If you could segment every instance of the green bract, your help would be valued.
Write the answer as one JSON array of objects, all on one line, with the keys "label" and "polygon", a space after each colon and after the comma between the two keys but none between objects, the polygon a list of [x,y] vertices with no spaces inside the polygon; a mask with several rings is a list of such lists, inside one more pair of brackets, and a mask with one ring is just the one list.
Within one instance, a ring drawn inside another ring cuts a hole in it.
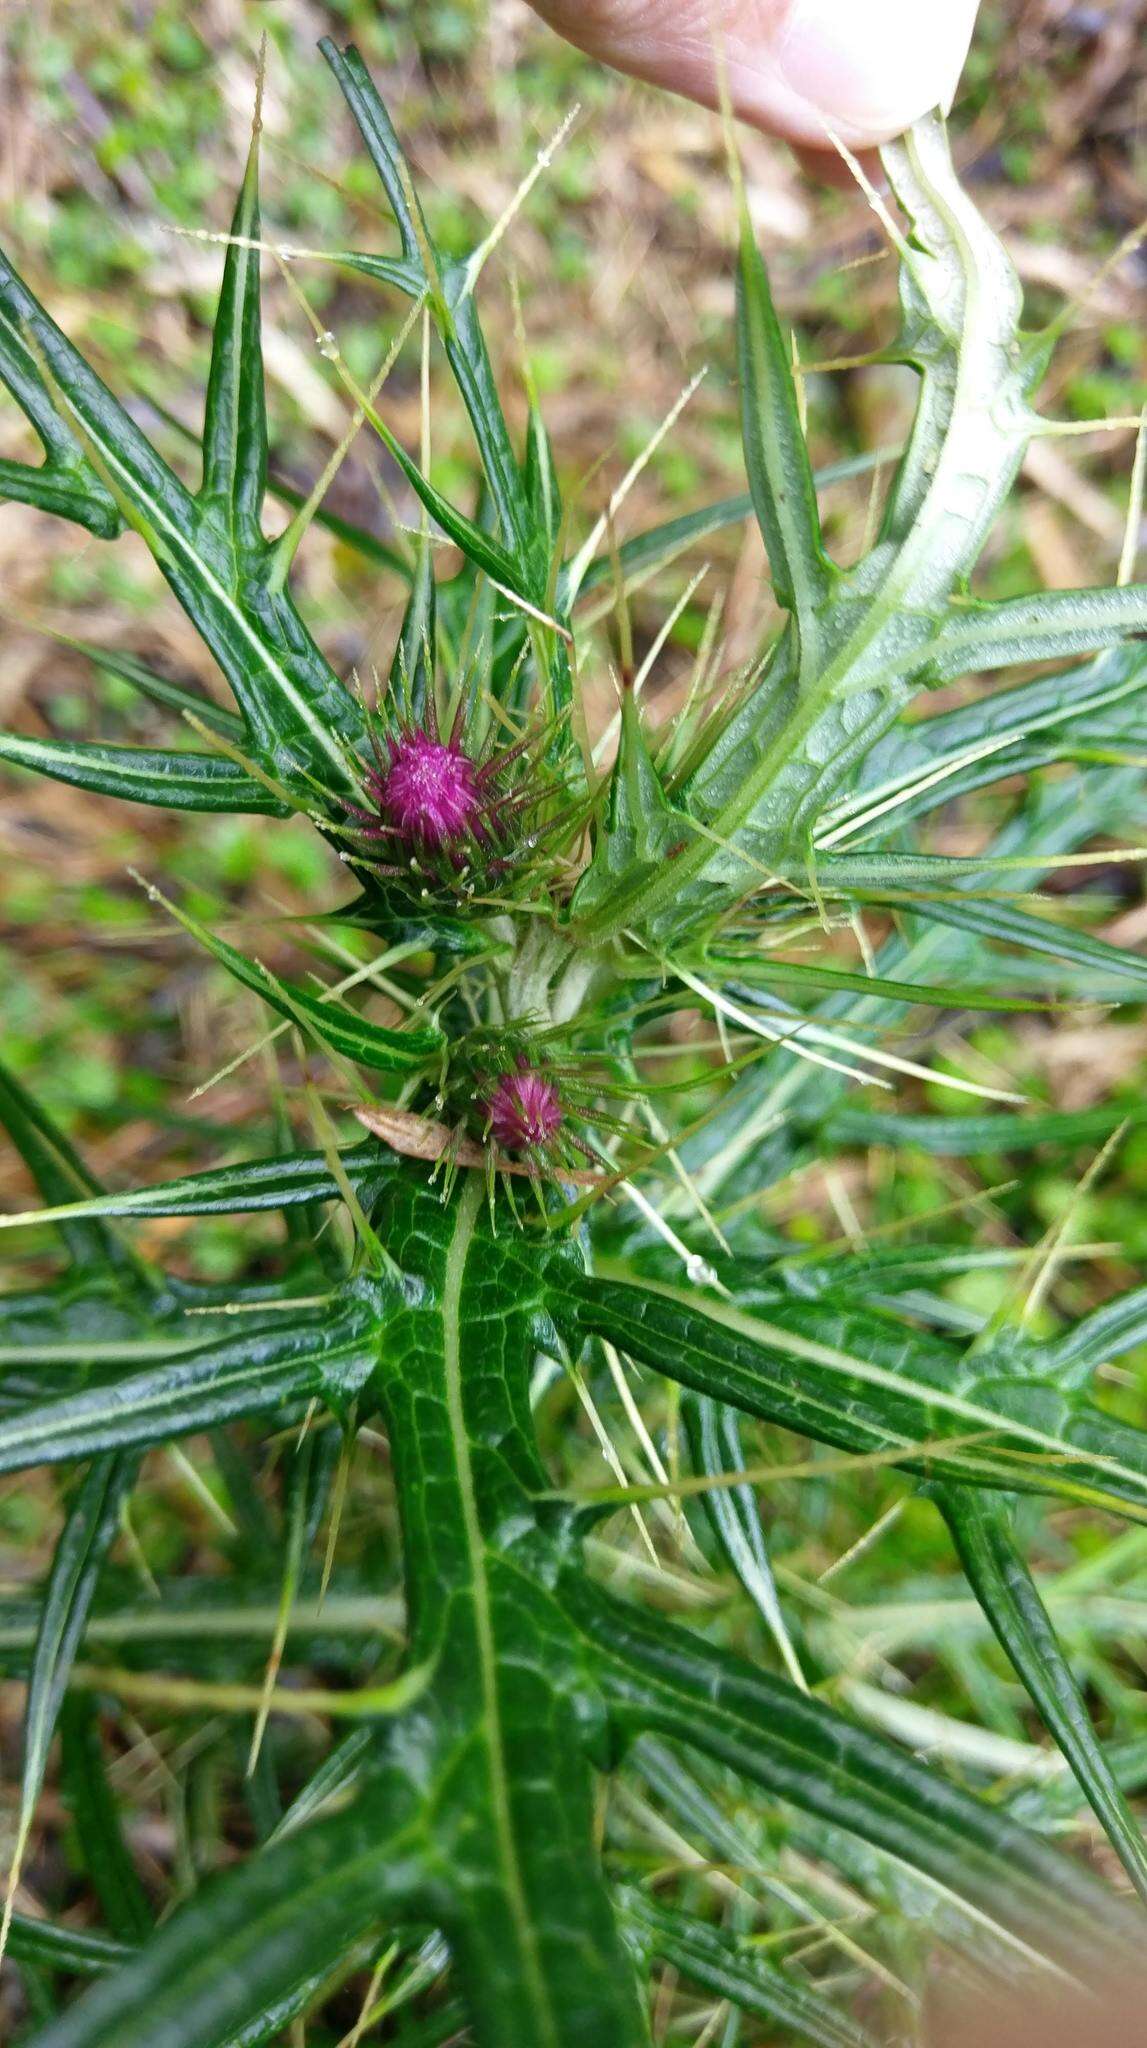
[{"label": "green bract", "polygon": [[[458,894],[399,878],[348,827],[370,760],[370,718],[313,641],[289,588],[300,523],[266,540],[267,438],[260,339],[257,150],[253,148],[226,250],[196,491],[187,487],[0,258],[0,374],[44,445],[42,466],[3,465],[0,491],[110,538],[137,531],[233,688],[233,716],[122,660],[116,672],[196,723],[198,752],[0,737],[0,758],[86,788],[177,809],[309,815],[356,878],[342,921],[377,935],[406,1021],[375,1024],[352,992],[283,981],[179,911],[187,930],[368,1103],[381,1091],[395,1137],[269,1159],[108,1197],[14,1078],[0,1075],[0,1117],[39,1185],[70,1261],[56,1285],[0,1296],[0,1471],[80,1464],[51,1571],[34,1604],[0,1602],[0,1664],[27,1679],[21,1848],[59,1730],[79,1849],[107,1931],[11,1919],[10,1952],[61,1990],[40,2048],[256,2048],[396,1944],[402,2007],[449,1969],[449,1992],[397,2039],[434,2044],[468,2025],[483,2048],[636,2048],[649,2039],[649,1974],[661,1964],[780,2039],[864,2048],[855,1953],[833,1985],[741,1935],[694,1881],[656,1882],[659,1863],[761,1866],[771,1854],[749,1787],[791,1840],[982,1969],[1103,1975],[1142,1938],[1136,1908],[1043,1837],[807,1689],[784,1622],[736,1418],[757,1417],[848,1455],[895,1463],[933,1493],[975,1594],[1139,1892],[1147,1897],[1147,1852],[1013,1533],[1017,1497],[1035,1493],[1147,1520],[1147,1435],[1089,1399],[1093,1370],[1147,1336],[1147,1300],[1134,1293],[1045,1345],[1006,1325],[964,1342],[936,1291],[965,1255],[936,1246],[787,1259],[756,1232],[750,1200],[817,1151],[869,1141],[982,1153],[1108,1135],[1114,1115],[913,1117],[855,1104],[848,1091],[906,1065],[878,1036],[911,1005],[1004,1009],[1058,994],[1141,1000],[1145,964],[1013,900],[1084,839],[1143,817],[1142,754],[1147,586],[982,603],[967,584],[1033,435],[1048,343],[1019,333],[1020,291],[1007,257],[956,178],[938,118],[884,153],[903,220],[900,339],[886,354],[920,372],[919,410],[871,547],[846,571],[827,556],[785,335],[749,225],[741,232],[738,339],[749,494],[609,550],[565,554],[556,472],[537,412],[518,452],[478,323],[479,260],[436,249],[394,131],[357,53],[325,49],[398,223],[398,250],[337,258],[407,300],[436,333],[471,420],[484,483],[477,517],[447,502],[364,396],[363,405],[426,514],[413,548],[386,557],[411,586],[390,686],[406,718],[512,748],[545,766],[511,882]],[[380,1685],[323,1689],[315,1708],[352,1728],[242,1865],[193,1894],[159,1928],[117,1826],[91,1701],[216,1637],[258,1675],[270,1649],[341,1668],[401,1637],[402,1660]],[[780,1644],[782,1676],[603,1583],[594,1525],[614,1498],[576,1499],[553,1486],[536,1432],[539,1387],[604,1344],[682,1387],[682,1420],[713,1543]],[[730,704],[699,703],[653,737],[626,693],[615,767],[600,781],[579,740],[578,602],[612,577],[640,574],[754,510],[787,624]],[[284,1441],[285,1519],[268,1537],[252,1504],[235,1582],[189,1578],[148,1608],[104,1564],[145,1450],[210,1430],[233,1477],[244,1461],[224,1427],[238,1419]],[[305,1572],[343,1434],[370,1422],[386,1431],[404,1538],[405,1608],[336,1572],[325,1608]],[[133,1221],[261,1210],[283,1212],[295,1261],[283,1281],[215,1293],[169,1279],[129,1249]],[[643,1091],[637,1034],[658,1014],[701,1005],[745,1045],[707,1116]],[[522,1155],[470,1162],[484,1136],[483,1045],[491,1074],[546,1073],[598,1182]],[[914,852],[908,827],[936,804],[1001,776],[1065,763],[981,858],[952,860]],[[875,905],[891,928],[870,974],[775,957],[788,938]],[[1093,661],[907,725],[900,714],[924,689],[970,672],[1085,655]],[[597,1784],[618,1770],[643,1783],[662,1826],[627,1863],[624,1833],[599,1839]],[[431,527],[462,551],[461,572],[434,588]],[[323,1205],[353,1211],[355,1254],[339,1253]],[[453,1149],[432,1173],[428,1126],[446,1114]]]}]

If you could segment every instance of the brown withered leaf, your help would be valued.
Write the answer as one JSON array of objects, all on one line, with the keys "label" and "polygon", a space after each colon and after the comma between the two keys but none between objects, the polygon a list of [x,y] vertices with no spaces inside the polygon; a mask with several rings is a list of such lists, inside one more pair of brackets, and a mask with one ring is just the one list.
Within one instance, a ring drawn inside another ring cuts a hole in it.
[{"label": "brown withered leaf", "polygon": [[[488,1169],[490,1153],[487,1148],[438,1122],[380,1103],[367,1107],[355,1106],[354,1115],[365,1128],[402,1156],[434,1163],[446,1160],[458,1167]],[[492,1163],[497,1172],[521,1177],[538,1178],[536,1170],[495,1150]],[[597,1187],[603,1184],[604,1176],[563,1166],[558,1177],[579,1187]]]}]

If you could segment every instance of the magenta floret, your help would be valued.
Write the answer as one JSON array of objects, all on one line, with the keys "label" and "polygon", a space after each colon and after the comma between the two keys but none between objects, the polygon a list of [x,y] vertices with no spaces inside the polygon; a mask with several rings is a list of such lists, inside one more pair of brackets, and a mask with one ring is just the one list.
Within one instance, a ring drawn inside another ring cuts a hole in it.
[{"label": "magenta floret", "polygon": [[376,795],[381,813],[395,832],[409,843],[434,848],[457,846],[479,829],[482,804],[476,765],[458,745],[433,738],[417,729],[389,739],[390,763],[377,780]]},{"label": "magenta floret", "polygon": [[523,1066],[499,1079],[487,1100],[489,1127],[496,1144],[505,1151],[515,1153],[544,1150],[555,1138],[563,1123],[563,1112],[558,1092],[553,1083],[536,1070]]}]

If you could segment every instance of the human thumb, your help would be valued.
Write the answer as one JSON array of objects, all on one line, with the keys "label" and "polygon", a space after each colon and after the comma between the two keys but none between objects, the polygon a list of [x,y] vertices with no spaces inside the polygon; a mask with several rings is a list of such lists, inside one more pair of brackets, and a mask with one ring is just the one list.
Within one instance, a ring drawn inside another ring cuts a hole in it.
[{"label": "human thumb", "polygon": [[855,148],[889,139],[934,105],[949,103],[955,91],[975,22],[979,0],[813,0],[533,0],[539,14],[580,47],[626,71],[711,105],[718,99],[718,72],[723,65],[736,112],[757,124],[800,144],[825,147],[834,133]]}]

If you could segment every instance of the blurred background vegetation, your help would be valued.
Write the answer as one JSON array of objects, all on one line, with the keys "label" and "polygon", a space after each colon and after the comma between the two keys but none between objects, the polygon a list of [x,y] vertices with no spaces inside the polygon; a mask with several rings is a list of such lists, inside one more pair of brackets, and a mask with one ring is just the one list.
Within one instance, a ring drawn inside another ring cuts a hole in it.
[{"label": "blurred background vegetation", "polygon": [[[732,202],[715,118],[595,69],[537,24],[522,0],[267,0],[114,0],[19,7],[0,14],[0,219],[13,257],[57,318],[167,448],[198,420],[222,252],[203,234],[225,230],[249,134],[256,50],[267,33],[264,233],[289,246],[390,248],[377,186],[314,45],[324,32],[362,47],[419,170],[438,236],[461,249],[480,239],[572,107],[573,130],[486,272],[482,308],[514,416],[524,419],[523,352],[542,398],[573,523],[581,533],[702,365],[708,373],[627,503],[621,535],[743,488],[732,351]],[[256,1056],[192,1101],[192,1092],[261,1035],[263,1018],[181,934],[163,926],[127,871],[134,866],[276,966],[299,918],[340,901],[346,882],[307,827],[233,818],[180,820],[0,770],[0,1049],[118,1187],[273,1147],[281,1075]],[[1147,195],[1147,4],[1005,0],[987,6],[956,117],[956,151],[979,201],[1008,238],[1037,320],[1081,298],[1044,398],[1045,409],[1080,419],[1136,413],[1147,397],[1146,255],[1129,243]],[[777,1486],[767,1504],[781,1583],[835,1693],[894,1725],[906,1704],[938,1716],[907,1731],[977,1776],[1037,1771],[1039,1734],[958,1581],[930,1510],[890,1475]],[[771,1197],[767,1219],[801,1245],[906,1226],[948,1209],[944,1230],[1011,1251],[1068,1215],[1066,1250],[1042,1314],[1076,1313],[1135,1281],[1147,1251],[1147,1127],[1139,1121],[1080,1195],[1092,1148],[1011,1161],[855,1152],[803,1174]],[[0,506],[0,724],[29,732],[146,741],[172,724],[72,641],[128,655],[216,695],[224,686],[136,541],[109,547],[20,506]],[[878,346],[895,318],[892,268],[864,197],[812,186],[779,144],[743,135],[750,205],[804,364],[814,453],[821,462],[900,439],[911,397],[901,372],[818,367]],[[1133,437],[1124,431],[1035,444],[983,571],[994,594],[1112,580],[1123,544]],[[1147,1614],[1147,1541],[1135,1531],[1115,1546],[1088,1516],[1063,1509],[1033,1516],[1054,1611],[1089,1680],[1105,1733],[1147,1735],[1140,1681]],[[1147,1024],[1134,1008],[1112,1015],[1083,1001],[1055,1017],[978,1023],[960,1039],[964,1070],[1059,1108],[1142,1102],[1147,1084]],[[635,595],[632,623],[643,654],[705,559],[711,566],[677,619],[649,689],[655,717],[670,713],[713,615],[732,670],[770,623],[760,541],[747,528],[720,538]],[[305,491],[345,430],[347,403],[283,277],[269,261],[264,285],[275,471]],[[324,646],[343,673],[384,667],[403,594],[399,580],[313,527],[301,559],[301,589]],[[146,1580],[227,1545],[187,1461],[150,1459],[120,1563]],[[293,266],[356,377],[373,376],[402,317],[383,293],[326,265]],[[1126,863],[1053,876],[1066,915],[1131,946],[1147,940],[1142,868]],[[175,1865],[186,1851],[187,1804],[146,1761],[175,1755],[182,1732],[175,1712],[148,1722],[146,1758],[126,1730],[120,1768],[158,1832],[147,1853]],[[385,540],[412,508],[382,450],[361,436],[341,468],[328,504]],[[0,1576],[10,1588],[36,1575],[58,1512],[54,1482],[0,1484]],[[148,1226],[177,1267],[226,1282],[274,1232],[232,1221]],[[465,500],[474,474],[459,409],[442,384],[433,416],[435,480]],[[933,846],[973,851],[1019,793],[1006,784],[944,815]],[[828,541],[843,560],[859,545],[868,507],[863,480],[826,493]],[[385,388],[387,416],[409,446],[419,435],[418,360],[409,352]],[[366,1556],[388,1492],[376,1458],[353,1490],[347,1528]],[[1015,1276],[995,1267],[953,1282],[953,1312],[994,1308]],[[601,1476],[594,1436],[573,1406],[564,1456]],[[1141,1417],[1147,1358],[1122,1365],[1113,1395]],[[0,397],[0,456],[31,453],[24,424]],[[0,1155],[0,1205],[22,1208],[31,1195],[15,1161]],[[594,1391],[625,1459],[633,1446],[610,1385]],[[42,1854],[67,1862],[67,1829],[48,1803]],[[609,709],[608,622],[601,624],[600,693]]]}]

